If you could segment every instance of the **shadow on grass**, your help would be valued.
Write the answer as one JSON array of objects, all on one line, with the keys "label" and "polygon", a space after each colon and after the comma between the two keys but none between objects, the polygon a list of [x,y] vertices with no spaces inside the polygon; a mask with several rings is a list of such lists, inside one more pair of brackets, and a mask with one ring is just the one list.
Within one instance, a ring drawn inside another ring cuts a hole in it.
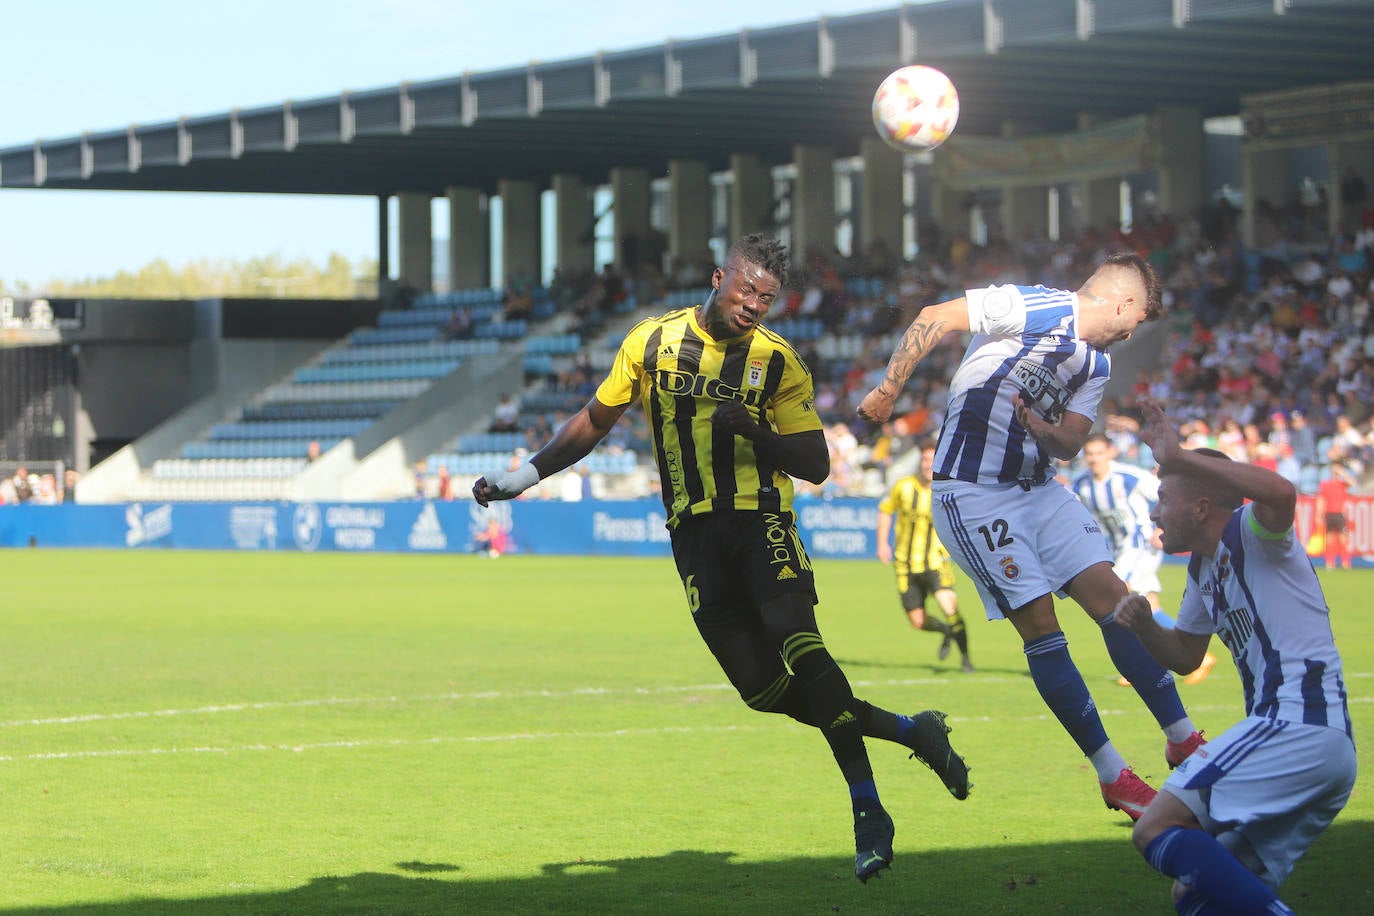
[{"label": "shadow on grass", "polygon": [[[1103,914],[1169,912],[1168,880],[1152,872],[1135,853],[1124,833],[1121,842],[1061,843],[915,852],[899,847],[897,862],[883,879],[860,886],[849,870],[850,863],[837,858],[738,863],[730,852],[680,851],[655,857],[545,863],[538,876],[506,879],[465,879],[466,868],[452,863],[408,861],[390,866],[397,871],[318,877],[303,886],[285,891],[174,900],[139,900],[2,911],[30,916],[145,916],[222,914],[652,914],[658,916],[713,914],[979,914]],[[1374,912],[1374,887],[1354,876],[1364,874],[1368,850],[1374,847],[1374,822],[1338,823],[1323,836],[1283,891],[1288,902],[1304,915]]]}]

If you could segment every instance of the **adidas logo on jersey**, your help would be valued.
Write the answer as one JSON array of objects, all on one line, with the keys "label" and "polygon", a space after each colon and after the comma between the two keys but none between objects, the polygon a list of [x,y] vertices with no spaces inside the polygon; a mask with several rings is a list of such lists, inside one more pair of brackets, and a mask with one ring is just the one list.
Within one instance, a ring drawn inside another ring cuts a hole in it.
[{"label": "adidas logo on jersey", "polygon": [[665,344],[660,350],[658,354],[659,358],[671,358],[675,356],[675,351],[671,344]]},{"label": "adidas logo on jersey", "polygon": [[777,575],[777,581],[780,581],[797,578],[797,574],[791,569],[790,565],[784,565]]}]

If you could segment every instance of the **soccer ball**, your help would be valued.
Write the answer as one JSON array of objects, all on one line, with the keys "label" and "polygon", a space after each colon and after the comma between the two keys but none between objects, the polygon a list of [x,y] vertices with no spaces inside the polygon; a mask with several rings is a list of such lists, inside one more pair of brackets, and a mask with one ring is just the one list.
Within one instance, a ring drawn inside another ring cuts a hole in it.
[{"label": "soccer ball", "polygon": [[909,65],[896,70],[883,80],[875,93],[872,105],[873,122],[878,133],[888,144],[901,151],[908,152],[933,149],[945,141],[954,130],[960,111],[958,92],[949,77],[938,69],[923,65]]}]

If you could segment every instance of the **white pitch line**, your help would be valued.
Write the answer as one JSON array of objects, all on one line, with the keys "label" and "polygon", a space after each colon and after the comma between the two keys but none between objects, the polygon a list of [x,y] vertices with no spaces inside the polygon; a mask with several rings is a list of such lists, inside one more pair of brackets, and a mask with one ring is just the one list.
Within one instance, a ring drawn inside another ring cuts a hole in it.
[{"label": "white pitch line", "polygon": [[[42,752],[14,755],[0,755],[0,763],[26,761],[219,754],[224,755],[248,752],[281,752],[300,753],[323,750],[350,750],[466,743],[467,744],[578,739],[602,739],[622,737],[701,733],[748,732],[787,728],[791,723],[782,719],[752,725],[694,726],[675,726],[635,729],[617,729],[592,732],[584,731],[529,733],[471,736],[443,736],[420,739],[347,740],[301,744],[267,744],[257,743],[223,746],[197,746],[185,747]],[[1004,722],[1005,718],[989,716],[965,717],[950,715],[950,722]],[[1036,715],[1019,717],[1018,721],[1047,721],[1053,718],[1048,712]],[[1193,711],[1204,712],[1232,709],[1230,704],[1214,706],[1193,707]],[[1109,717],[1125,715],[1126,710],[1100,710],[1102,715]],[[1374,697],[1350,698],[1349,703],[1374,703]]]},{"label": "white pitch line", "polygon": [[[302,744],[246,744],[242,745],[42,752],[14,755],[0,755],[0,763],[26,761],[218,754],[223,755],[247,752],[284,752],[299,753],[320,750],[384,748],[462,743],[490,743],[520,741],[538,741],[674,734],[757,731],[787,727],[789,723],[781,720],[754,725],[700,726],[676,726],[635,729],[618,729],[595,732],[576,731],[569,732],[519,733],[479,736],[446,736],[418,739],[348,740]],[[951,722],[1000,722],[1006,719],[992,716],[965,717],[950,715]],[[1019,717],[1019,721],[1047,721],[1053,717],[1047,712],[1038,715]],[[1197,712],[1231,709],[1231,704],[1190,708]],[[1102,715],[1113,717],[1127,714],[1124,709],[1099,710]],[[1374,697],[1359,697],[1348,700],[1353,704],[1374,703]],[[675,688],[663,688],[662,692]]]},{"label": "white pitch line", "polygon": [[223,755],[246,752],[268,752],[272,751],[298,753],[320,750],[381,748],[462,743],[486,743],[542,740],[583,739],[601,739],[630,736],[676,734],[700,732],[742,732],[784,727],[785,722],[752,726],[683,726],[586,732],[521,733],[485,736],[445,736],[422,739],[394,739],[360,740],[278,745],[258,744],[80,751],[60,752],[40,752],[17,755],[0,755],[0,762],[16,762],[20,761],[216,754]]},{"label": "white pitch line", "polygon": [[[486,691],[424,695],[409,697],[389,696],[344,698],[333,697],[286,701],[267,701],[218,704],[191,708],[81,714],[20,720],[0,721],[0,728],[11,728],[151,718],[163,718],[283,709],[353,705],[376,705],[448,701],[548,699],[562,699],[593,696],[634,695],[657,695],[734,690],[727,682],[707,685],[690,685],[647,688],[612,688],[586,687],[560,691],[546,690],[516,691]],[[948,678],[851,682],[858,687],[927,685],[954,683]],[[1007,678],[979,678],[982,683],[1004,683],[1014,680]]]},{"label": "white pitch line", "polygon": [[[682,685],[647,688],[641,687],[619,688],[585,687],[559,691],[549,690],[456,692],[415,696],[331,697],[284,701],[260,701],[208,705],[199,707],[84,714],[4,721],[0,721],[0,729],[127,720],[165,718],[299,708],[493,700],[554,699],[624,695],[643,696],[706,692],[732,692],[733,688],[725,682],[705,685]],[[850,681],[855,688],[921,686],[958,684],[960,689],[1023,682],[1024,676],[1007,677],[979,675],[975,677],[953,679],[945,677],[864,681]],[[1346,679],[1369,678],[1374,674],[1346,672]],[[1366,697],[1350,697],[1349,703],[1370,702]]]}]

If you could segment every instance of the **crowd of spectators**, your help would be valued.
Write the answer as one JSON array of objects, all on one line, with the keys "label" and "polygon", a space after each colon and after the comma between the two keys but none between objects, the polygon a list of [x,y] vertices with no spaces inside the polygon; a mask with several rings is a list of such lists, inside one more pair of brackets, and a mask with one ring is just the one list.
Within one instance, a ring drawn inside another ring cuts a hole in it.
[{"label": "crowd of spectators", "polygon": [[[1258,207],[1260,247],[1247,249],[1239,242],[1239,213],[1223,199],[1188,221],[1147,213],[1129,229],[1091,229],[1066,240],[1027,238],[975,244],[964,234],[945,238],[926,226],[920,256],[905,262],[878,244],[847,258],[835,250],[806,252],[769,324],[805,318],[822,333],[790,338],[816,376],[816,406],[831,446],[832,475],[823,486],[801,488],[820,496],[880,494],[896,464],[940,429],[949,378],[967,342],[953,334],[929,354],[905,388],[891,421],[873,429],[855,417],[857,402],[881,379],[894,342],[921,307],[997,282],[1075,289],[1109,251],[1135,250],[1154,264],[1163,281],[1166,317],[1143,369],[1116,378],[1099,420],[1125,460],[1149,466],[1153,458],[1138,439],[1138,398],[1147,395],[1163,404],[1192,446],[1210,445],[1234,458],[1275,468],[1309,494],[1336,472],[1374,489],[1374,212],[1366,208],[1347,232],[1331,236],[1320,230],[1325,210],[1298,196],[1286,207]],[[576,316],[585,341],[604,329],[617,304],[638,291],[640,302],[659,301],[663,279],[654,271],[621,276],[610,266],[595,274],[558,277],[550,289],[563,310]],[[547,379],[547,390],[567,394],[565,409],[528,413],[503,403],[492,428],[523,430],[528,451],[538,449],[565,419],[592,396],[604,372],[583,351]],[[647,429],[637,411],[630,411],[603,447],[636,450],[643,464],[652,461]],[[671,281],[701,281],[695,272],[669,271]]]},{"label": "crowd of spectators", "polygon": [[0,505],[13,505],[27,503],[38,505],[52,505],[74,501],[79,475],[73,468],[63,470],[59,467],[57,472],[33,473],[27,466],[19,464],[11,476],[0,476]]},{"label": "crowd of spectators", "polygon": [[[976,247],[960,236],[916,260],[878,271],[882,252],[857,260],[811,254],[802,282],[786,303],[786,314],[820,317],[829,336],[798,346],[817,375],[817,402],[832,450],[832,477],[819,489],[822,495],[877,494],[892,463],[940,429],[949,378],[966,342],[953,335],[924,359],[906,388],[891,422],[869,430],[853,414],[859,399],[881,379],[894,339],[921,306],[963,294],[964,289],[1006,282],[1076,288],[1106,252],[1123,247],[1135,250],[1157,267],[1164,284],[1166,335],[1157,361],[1131,378],[1116,377],[1115,395],[1104,402],[1101,421],[1126,460],[1152,465],[1152,457],[1138,439],[1138,399],[1146,394],[1163,404],[1191,445],[1217,447],[1235,459],[1265,465],[1288,477],[1305,493],[1315,493],[1321,480],[1347,472],[1367,489],[1374,489],[1374,211],[1366,209],[1350,232],[1314,239],[1311,221],[1269,207],[1271,248],[1247,251],[1237,242],[1236,215],[1223,201],[1196,220],[1177,223],[1165,217],[1146,218],[1132,231],[1087,232],[1066,243],[1035,239]],[[833,347],[837,336],[850,345]]]}]

